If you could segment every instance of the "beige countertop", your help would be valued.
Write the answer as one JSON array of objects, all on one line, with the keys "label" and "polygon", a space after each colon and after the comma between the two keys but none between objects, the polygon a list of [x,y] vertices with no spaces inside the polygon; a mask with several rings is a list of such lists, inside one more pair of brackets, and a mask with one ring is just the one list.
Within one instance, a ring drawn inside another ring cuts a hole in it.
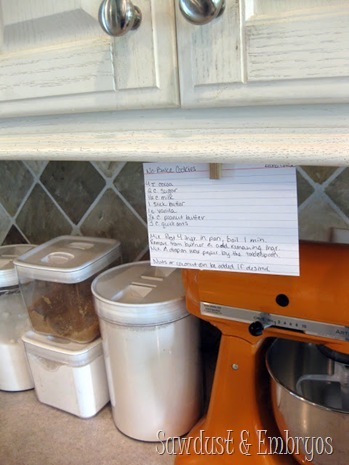
[{"label": "beige countertop", "polygon": [[175,456],[167,454],[159,454],[163,448],[161,443],[147,443],[134,440],[124,435],[118,431],[113,422],[110,403],[91,419],[83,419],[41,403],[37,400],[34,390],[20,392],[10,392],[0,391],[0,465],[129,465],[173,465]]}]

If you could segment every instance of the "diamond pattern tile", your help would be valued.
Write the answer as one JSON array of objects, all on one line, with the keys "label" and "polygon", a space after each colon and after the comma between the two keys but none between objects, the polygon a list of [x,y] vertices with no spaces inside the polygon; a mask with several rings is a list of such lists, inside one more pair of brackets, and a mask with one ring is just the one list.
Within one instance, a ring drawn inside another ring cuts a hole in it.
[{"label": "diamond pattern tile", "polygon": [[103,178],[89,162],[66,161],[51,162],[47,166],[41,176],[41,181],[50,193],[54,199],[72,221],[77,224],[101,191],[105,187],[105,182]]},{"label": "diamond pattern tile", "polygon": [[347,168],[337,176],[328,186],[325,191],[327,194],[335,203],[345,214],[345,215],[349,217],[349,169]]},{"label": "diamond pattern tile", "polygon": [[5,239],[9,228],[11,224],[11,221],[7,213],[0,203],[0,244],[2,244],[4,240]]},{"label": "diamond pattern tile", "polygon": [[18,229],[14,226],[12,226],[9,231],[3,243],[3,245],[20,244],[26,244],[27,242],[26,240]]},{"label": "diamond pattern tile", "polygon": [[347,229],[348,226],[338,213],[327,203],[324,197],[318,194],[314,200],[302,210],[299,216],[299,233],[300,239],[319,241],[330,241],[330,231],[331,227],[334,227]]},{"label": "diamond pattern tile", "polygon": [[146,211],[144,187],[143,163],[127,163],[115,179],[114,184],[118,190],[139,214],[146,221]]},{"label": "diamond pattern tile", "polygon": [[103,173],[106,177],[111,178],[113,178],[116,174],[125,164],[125,162],[113,162],[103,161],[99,161],[94,163]]},{"label": "diamond pattern tile", "polygon": [[301,168],[312,178],[315,183],[321,184],[325,182],[336,170],[338,168],[334,167],[319,167],[309,166],[305,166]]},{"label": "diamond pattern tile", "polygon": [[149,261],[150,259],[150,253],[148,249],[140,258],[139,256],[139,261]]},{"label": "diamond pattern tile", "polygon": [[48,163],[48,161],[43,161],[45,160],[39,161],[35,161],[29,160],[31,161],[26,161],[25,164],[27,166],[38,176],[40,176]]},{"label": "diamond pattern tile", "polygon": [[[146,213],[142,164],[133,162],[116,162],[96,161],[92,162],[31,160],[32,161],[0,161],[0,244],[22,243],[27,241],[38,244],[62,234],[81,234],[117,238],[122,242],[123,252],[125,262],[137,259],[149,259],[147,230],[145,225]],[[305,166],[299,168],[297,174],[297,190],[298,194],[300,238],[311,240],[329,240],[330,229],[334,227],[349,229],[349,168],[323,167],[311,167]],[[106,181],[110,187],[104,192]]]},{"label": "diamond pattern tile", "polygon": [[314,188],[310,185],[306,179],[301,175],[299,171],[297,171],[297,196],[298,206],[302,205],[303,202],[314,192]]},{"label": "diamond pattern tile", "polygon": [[87,235],[104,237],[118,239],[121,243],[123,259],[124,262],[129,262],[134,260],[148,244],[148,237],[146,228],[137,218],[117,195],[110,189],[108,189],[95,207],[85,220],[80,229],[83,235]]},{"label": "diamond pattern tile", "polygon": [[20,161],[0,161],[0,202],[11,216],[15,215],[23,199],[31,187],[34,179],[24,164]]},{"label": "diamond pattern tile", "polygon": [[36,185],[21,210],[17,218],[17,224],[23,233],[31,243],[39,244],[57,236],[71,233],[72,229],[69,223],[40,185]]}]

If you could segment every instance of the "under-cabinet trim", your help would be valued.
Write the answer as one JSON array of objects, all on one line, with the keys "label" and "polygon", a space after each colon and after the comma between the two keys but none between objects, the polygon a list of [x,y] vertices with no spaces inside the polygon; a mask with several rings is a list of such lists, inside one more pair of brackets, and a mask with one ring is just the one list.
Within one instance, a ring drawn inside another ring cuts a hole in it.
[{"label": "under-cabinet trim", "polygon": [[258,163],[285,163],[299,165],[349,166],[349,105],[335,105],[239,108],[231,109],[135,111],[104,113],[94,113],[73,115],[0,120],[0,159],[95,160],[140,161],[174,161]]}]

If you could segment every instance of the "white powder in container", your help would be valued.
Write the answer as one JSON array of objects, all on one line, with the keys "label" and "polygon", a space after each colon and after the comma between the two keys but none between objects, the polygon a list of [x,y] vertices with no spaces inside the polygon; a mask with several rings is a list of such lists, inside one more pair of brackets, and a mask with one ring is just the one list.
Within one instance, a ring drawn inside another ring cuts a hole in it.
[{"label": "white powder in container", "polygon": [[201,411],[202,385],[199,342],[199,320],[187,312],[180,270],[169,268],[164,269],[150,266],[150,262],[136,262],[119,266],[104,272],[95,279],[92,286],[96,310],[99,317],[114,421],[119,430],[130,437],[144,441],[159,441],[169,437],[181,436],[189,431],[199,418]]},{"label": "white powder in container", "polygon": [[123,433],[133,438],[145,441],[159,441],[159,439],[182,435],[188,432],[200,415],[201,395],[201,371],[198,347],[199,329],[197,320],[190,315],[171,323],[149,327],[123,326],[100,320],[109,388],[111,399],[113,418],[116,425]]},{"label": "white powder in container", "polygon": [[29,318],[18,287],[14,287],[13,289],[0,292],[0,389],[8,391],[18,391],[32,389],[34,385],[21,336],[30,328]]}]

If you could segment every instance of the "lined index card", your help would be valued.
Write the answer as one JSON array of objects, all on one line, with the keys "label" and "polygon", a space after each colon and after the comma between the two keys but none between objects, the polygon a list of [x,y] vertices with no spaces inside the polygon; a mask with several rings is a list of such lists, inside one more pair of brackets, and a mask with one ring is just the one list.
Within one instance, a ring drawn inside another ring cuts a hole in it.
[{"label": "lined index card", "polygon": [[298,222],[296,171],[294,167],[277,165],[245,165],[223,164],[221,179],[209,179],[209,165],[190,163],[144,163],[144,173],[151,265],[185,268],[193,268],[237,272],[289,275],[299,275]]}]

